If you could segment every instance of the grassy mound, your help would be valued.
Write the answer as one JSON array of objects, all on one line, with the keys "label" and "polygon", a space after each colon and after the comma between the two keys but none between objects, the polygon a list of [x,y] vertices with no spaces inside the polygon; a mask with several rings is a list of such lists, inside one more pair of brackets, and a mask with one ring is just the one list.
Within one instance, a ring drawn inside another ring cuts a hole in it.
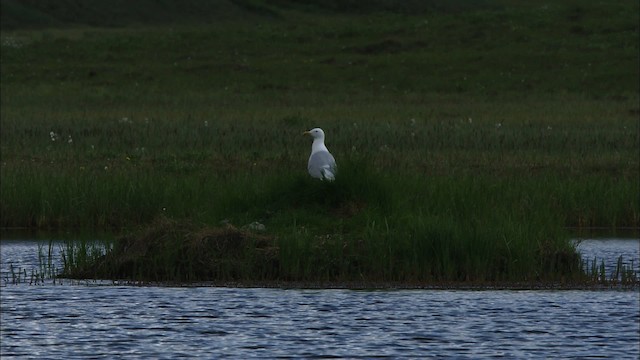
[{"label": "grassy mound", "polygon": [[207,279],[227,279],[249,278],[251,274],[259,273],[263,276],[274,273],[278,265],[278,250],[272,237],[258,235],[238,229],[230,225],[221,228],[199,227],[187,222],[178,222],[165,218],[159,218],[148,226],[136,232],[118,239],[105,255],[90,256],[83,262],[73,262],[73,266],[66,266],[62,277],[144,280],[149,281],[201,281]]},{"label": "grassy mound", "polygon": [[[573,248],[560,248],[549,241],[537,245],[532,253],[523,253],[522,249],[510,248],[510,241],[494,246],[495,241],[477,236],[465,242],[452,228],[443,231],[434,226],[421,225],[422,229],[407,229],[403,234],[393,234],[372,224],[368,238],[340,234],[311,235],[298,233],[280,237],[260,235],[228,225],[224,227],[195,226],[194,224],[162,218],[137,232],[118,239],[105,255],[83,256],[84,261],[72,260],[59,277],[86,279],[109,279],[160,282],[218,282],[238,281],[243,282],[362,283],[369,284],[390,282],[419,285],[450,283],[484,284],[514,282],[520,283],[569,282],[583,279],[580,260]],[[76,248],[75,255],[80,256]]]},{"label": "grassy mound", "polygon": [[[63,277],[191,282],[211,281],[280,282],[397,282],[411,284],[579,281],[582,277],[581,261],[558,220],[550,215],[540,199],[527,199],[526,204],[509,202],[509,198],[521,196],[520,189],[500,189],[478,178],[446,183],[433,182],[431,192],[407,180],[402,181],[356,164],[352,166],[346,163],[335,182],[323,182],[305,177],[278,176],[250,196],[243,192],[228,194],[223,204],[235,204],[236,216],[229,221],[246,221],[258,219],[267,226],[265,230],[251,230],[251,225],[239,228],[228,225],[214,227],[160,217],[144,228],[115,242],[105,256],[87,257],[88,261],[71,261]],[[408,191],[414,196],[410,199],[401,196]]]}]

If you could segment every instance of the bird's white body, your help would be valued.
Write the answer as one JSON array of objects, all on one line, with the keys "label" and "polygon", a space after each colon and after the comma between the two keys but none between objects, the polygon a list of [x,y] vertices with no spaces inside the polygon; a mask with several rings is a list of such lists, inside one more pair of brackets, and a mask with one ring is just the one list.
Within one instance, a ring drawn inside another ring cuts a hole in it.
[{"label": "bird's white body", "polygon": [[308,170],[310,175],[315,178],[332,181],[334,180],[337,168],[335,160],[324,143],[325,135],[323,130],[319,128],[315,128],[304,133],[313,137],[312,148],[308,163]]},{"label": "bird's white body", "polygon": [[312,145],[311,155],[312,155],[319,152],[330,152],[324,143],[324,136],[321,138],[314,138]]}]

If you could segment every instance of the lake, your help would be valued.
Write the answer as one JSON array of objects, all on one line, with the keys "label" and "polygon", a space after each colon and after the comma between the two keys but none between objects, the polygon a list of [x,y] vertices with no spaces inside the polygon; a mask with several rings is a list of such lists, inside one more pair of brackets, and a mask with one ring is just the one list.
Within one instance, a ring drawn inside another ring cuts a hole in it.
[{"label": "lake", "polygon": [[[0,295],[1,314],[0,353],[1,358],[94,358],[171,359],[179,357],[213,358],[282,357],[399,357],[478,358],[496,357],[519,358],[573,358],[606,357],[621,359],[638,359],[640,355],[640,293],[636,290],[327,290],[204,287],[155,287],[114,285],[110,282],[63,282],[54,284],[50,279],[39,285],[11,284],[10,277],[11,267],[29,270],[38,267],[38,241],[4,240],[0,244],[2,285]],[[640,239],[593,239],[580,242],[579,249],[586,259],[604,258],[608,272],[621,254],[640,271]]]}]

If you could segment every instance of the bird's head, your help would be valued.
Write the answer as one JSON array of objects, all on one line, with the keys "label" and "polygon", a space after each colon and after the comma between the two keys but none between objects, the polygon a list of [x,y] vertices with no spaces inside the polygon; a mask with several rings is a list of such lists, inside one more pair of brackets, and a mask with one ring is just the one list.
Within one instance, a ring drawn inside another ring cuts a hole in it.
[{"label": "bird's head", "polygon": [[324,134],[323,130],[319,128],[315,128],[304,132],[303,135],[307,135],[311,136],[314,140],[319,139],[324,140],[325,135]]}]

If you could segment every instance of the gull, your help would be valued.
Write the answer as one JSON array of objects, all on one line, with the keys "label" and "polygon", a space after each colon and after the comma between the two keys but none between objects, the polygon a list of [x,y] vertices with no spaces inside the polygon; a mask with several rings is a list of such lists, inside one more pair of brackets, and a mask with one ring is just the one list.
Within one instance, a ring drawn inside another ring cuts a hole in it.
[{"label": "gull", "polygon": [[337,171],[337,166],[334,158],[328,150],[324,143],[325,135],[323,130],[319,128],[315,128],[303,133],[303,135],[310,135],[313,139],[312,148],[308,163],[308,171],[311,176],[319,179],[332,181],[335,179],[335,175]]}]

